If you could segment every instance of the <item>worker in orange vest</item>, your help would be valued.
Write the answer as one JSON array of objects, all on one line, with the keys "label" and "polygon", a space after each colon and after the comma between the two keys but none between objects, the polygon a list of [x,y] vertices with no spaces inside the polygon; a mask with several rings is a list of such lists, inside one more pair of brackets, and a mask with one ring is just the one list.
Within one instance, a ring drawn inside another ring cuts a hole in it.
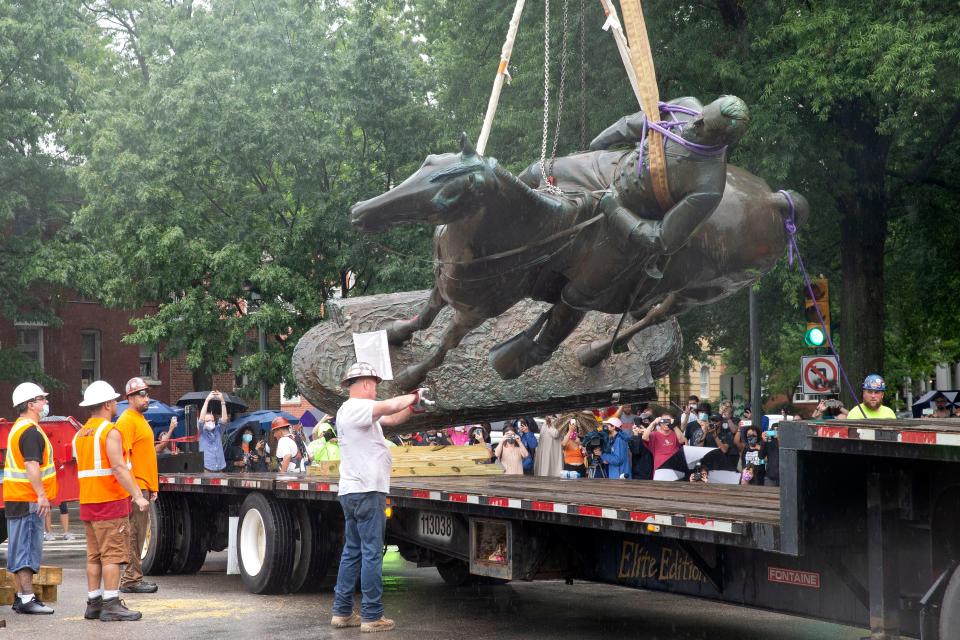
[{"label": "worker in orange vest", "polygon": [[9,432],[3,477],[3,490],[8,536],[7,569],[16,576],[17,597],[13,604],[13,611],[23,614],[51,614],[55,611],[35,597],[32,583],[33,575],[39,571],[42,555],[44,520],[50,509],[50,501],[56,498],[57,490],[56,473],[50,441],[39,426],[39,421],[49,413],[49,406],[46,392],[35,383],[25,382],[13,389],[12,400],[19,416]]},{"label": "worker in orange vest", "polygon": [[139,620],[142,616],[140,612],[128,610],[119,597],[119,586],[122,564],[127,563],[130,553],[128,534],[132,498],[136,510],[145,511],[149,508],[149,502],[142,494],[129,469],[128,448],[119,429],[111,422],[116,414],[118,394],[108,382],[98,380],[90,384],[84,392],[84,399],[79,406],[89,408],[91,416],[74,438],[73,449],[76,457],[80,492],[80,519],[85,523],[87,546],[87,565],[88,598],[84,618],[105,621],[124,621]]},{"label": "worker in orange vest", "polygon": [[[135,377],[127,381],[124,392],[130,406],[120,415],[116,423],[126,444],[134,478],[145,497],[152,501],[157,499],[159,487],[157,458],[153,431],[143,414],[150,405],[149,387],[141,377]],[[120,588],[121,593],[155,593],[159,588],[155,583],[143,581],[141,561],[141,553],[150,523],[150,511],[131,510],[128,536],[130,551],[129,561],[121,577]]]}]

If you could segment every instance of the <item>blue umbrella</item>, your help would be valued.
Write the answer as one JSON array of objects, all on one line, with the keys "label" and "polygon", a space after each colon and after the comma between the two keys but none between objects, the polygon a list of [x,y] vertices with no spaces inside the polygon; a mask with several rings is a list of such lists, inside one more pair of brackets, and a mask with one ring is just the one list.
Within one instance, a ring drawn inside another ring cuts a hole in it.
[{"label": "blue umbrella", "polygon": [[228,436],[247,425],[258,429],[262,432],[269,432],[271,421],[277,417],[283,417],[291,423],[296,423],[300,421],[293,415],[289,413],[281,411],[265,410],[261,410],[239,415],[231,422],[226,426],[225,433]]},{"label": "blue umbrella", "polygon": [[[185,435],[184,410],[179,407],[172,407],[158,400],[151,399],[147,409],[144,413],[144,417],[154,430],[155,435],[161,432],[165,432],[169,428],[169,424],[172,417],[177,417],[178,423],[171,437],[181,437]],[[117,415],[122,414],[129,406],[129,402],[125,400],[117,403]]]}]

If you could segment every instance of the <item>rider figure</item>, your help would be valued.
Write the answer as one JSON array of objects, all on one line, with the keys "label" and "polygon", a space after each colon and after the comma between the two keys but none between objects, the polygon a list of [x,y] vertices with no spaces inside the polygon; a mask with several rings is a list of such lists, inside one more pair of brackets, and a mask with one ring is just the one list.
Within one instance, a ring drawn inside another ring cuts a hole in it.
[{"label": "rider figure", "polygon": [[[727,155],[724,148],[738,141],[746,131],[749,121],[748,109],[742,100],[734,96],[723,96],[703,108],[695,98],[683,98],[670,102],[682,115],[684,110],[700,112],[684,122],[678,134],[688,145],[667,138],[665,147],[666,169],[671,195],[676,203],[665,213],[656,200],[649,169],[646,143],[631,154],[619,165],[611,185],[599,205],[614,236],[626,240],[626,250],[639,249],[649,277],[658,278],[663,277],[655,263],[660,256],[669,255],[679,250],[719,204],[725,187]],[[622,118],[591,141],[590,150],[600,150],[623,142],[638,143],[643,136],[644,114],[640,112]]]}]

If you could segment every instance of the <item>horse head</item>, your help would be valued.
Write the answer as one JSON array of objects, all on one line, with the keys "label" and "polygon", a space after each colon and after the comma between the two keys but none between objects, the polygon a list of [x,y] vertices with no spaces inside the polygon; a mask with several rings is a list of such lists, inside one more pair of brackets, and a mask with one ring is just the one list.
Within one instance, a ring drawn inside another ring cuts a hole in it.
[{"label": "horse head", "polygon": [[374,198],[356,203],[351,209],[351,223],[362,231],[374,234],[402,224],[423,223],[437,225],[450,223],[476,212],[482,195],[488,192],[496,179],[496,159],[479,156],[464,132],[461,136],[461,151],[456,154],[451,153],[428,156],[419,169],[396,187]]}]

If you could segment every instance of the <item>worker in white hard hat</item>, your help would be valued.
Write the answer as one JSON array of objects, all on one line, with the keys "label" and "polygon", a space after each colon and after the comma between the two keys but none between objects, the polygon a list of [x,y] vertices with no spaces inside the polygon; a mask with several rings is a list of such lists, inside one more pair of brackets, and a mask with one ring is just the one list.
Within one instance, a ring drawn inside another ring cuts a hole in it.
[{"label": "worker in white hard hat", "polygon": [[[334,628],[361,627],[361,632],[387,631],[394,628],[394,622],[384,617],[382,577],[382,554],[384,545],[386,496],[389,490],[392,458],[384,439],[382,427],[401,424],[433,402],[429,399],[427,388],[385,400],[376,400],[377,386],[382,380],[374,368],[367,363],[359,362],[352,365],[343,377],[341,384],[348,389],[349,397],[336,414],[336,426],[341,455],[339,489],[338,494],[345,518],[345,540],[337,579],[331,624]],[[359,577],[362,599],[360,614],[353,612],[354,594]]]},{"label": "worker in white hard hat", "polygon": [[33,575],[39,571],[42,555],[44,520],[57,493],[56,471],[50,441],[38,424],[49,412],[48,395],[39,385],[26,381],[15,388],[12,395],[12,402],[19,416],[9,432],[3,479],[3,493],[8,537],[7,568],[16,578],[17,595],[12,609],[19,614],[51,614],[55,611],[35,597],[32,583]]},{"label": "worker in white hard hat", "polygon": [[91,416],[74,438],[73,450],[76,458],[80,490],[80,517],[86,529],[88,599],[84,618],[105,621],[133,621],[142,618],[140,612],[128,610],[119,597],[121,566],[129,561],[130,547],[128,537],[131,496],[134,508],[145,511],[150,507],[129,468],[129,446],[124,441],[121,430],[112,421],[116,415],[118,394],[108,382],[99,380],[88,385],[80,406],[89,409]]}]

